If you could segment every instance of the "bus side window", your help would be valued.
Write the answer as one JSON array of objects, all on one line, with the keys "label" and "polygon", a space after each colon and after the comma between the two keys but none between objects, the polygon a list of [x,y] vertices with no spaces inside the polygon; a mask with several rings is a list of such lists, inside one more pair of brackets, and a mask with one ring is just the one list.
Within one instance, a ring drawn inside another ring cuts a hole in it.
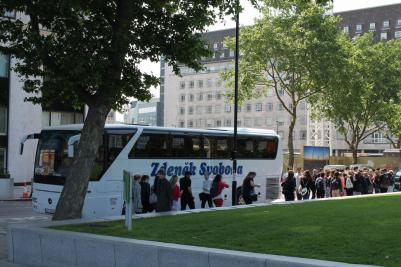
[{"label": "bus side window", "polygon": [[129,159],[138,158],[167,158],[170,156],[169,147],[169,143],[170,135],[166,133],[143,133],[138,139],[129,154]]},{"label": "bus side window", "polygon": [[256,151],[255,156],[256,158],[271,159],[275,159],[277,154],[277,140],[275,139],[257,139],[255,140],[256,146]]},{"label": "bus side window", "polygon": [[183,158],[189,155],[190,155],[190,151],[187,150],[185,146],[185,136],[183,135],[174,135],[173,133],[171,141],[171,145],[172,157],[175,158]]},{"label": "bus side window", "polygon": [[204,158],[204,153],[202,152],[201,145],[201,137],[199,136],[187,136],[186,140],[187,142],[186,146],[191,154],[193,158]]},{"label": "bus side window", "polygon": [[238,138],[237,145],[237,150],[238,150],[237,154],[237,158],[248,159],[254,158],[254,139],[251,137],[241,136]]},{"label": "bus side window", "polygon": [[204,139],[204,151],[206,152],[207,158],[211,158],[220,159],[230,158],[231,151],[230,144],[230,140],[228,136],[222,136],[218,135],[220,136],[205,136]]}]

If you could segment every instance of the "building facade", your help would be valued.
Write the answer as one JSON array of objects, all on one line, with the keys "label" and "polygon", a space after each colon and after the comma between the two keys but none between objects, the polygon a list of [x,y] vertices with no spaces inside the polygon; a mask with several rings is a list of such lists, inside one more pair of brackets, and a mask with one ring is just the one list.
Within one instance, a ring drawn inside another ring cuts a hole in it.
[{"label": "building facade", "polygon": [[[29,185],[33,176],[33,171],[37,141],[35,140],[28,140],[25,144],[24,149],[24,153],[20,156],[20,143],[24,136],[33,133],[38,133],[44,127],[75,123],[82,123],[84,116],[84,108],[76,110],[70,105],[53,100],[51,104],[45,106],[33,104],[24,100],[29,96],[23,89],[23,82],[12,69],[18,61],[11,55],[5,55],[0,53],[0,175],[9,174],[13,180],[15,188],[15,197],[20,197],[20,192],[25,182]],[[27,22],[28,17],[20,13],[10,12],[4,12],[0,19],[18,19],[24,22]]]},{"label": "building facade", "polygon": [[[234,53],[224,45],[225,37],[235,37],[235,29],[226,29],[203,34],[209,48],[213,53],[212,57],[203,60],[205,69],[197,73],[185,66],[181,67],[181,76],[175,75],[171,68],[161,61],[161,78],[162,82],[161,91],[164,116],[164,126],[171,127],[207,128],[224,127],[233,127],[233,105],[226,96],[228,90],[220,78],[220,72],[234,67]],[[374,31],[377,40],[397,38],[401,37],[401,4],[343,12],[334,14],[342,17],[339,27],[350,34],[351,38],[370,31]],[[244,102],[239,108],[238,119],[238,127],[259,128],[275,129],[283,139],[283,149],[287,147],[288,126],[291,118],[277,98],[272,87],[266,91],[266,96]],[[329,122],[316,122],[311,119],[306,102],[301,102],[298,107],[298,117],[294,132],[294,144],[295,152],[301,153],[304,145],[329,146],[333,155],[340,155],[350,151],[342,136]],[[391,148],[390,142],[385,138],[383,133],[375,133],[363,141],[360,147],[360,152],[369,153],[379,153],[386,149]],[[277,92],[285,98],[284,91]]]},{"label": "building facade", "polygon": [[124,114],[124,123],[131,124],[140,124],[154,126],[159,126],[163,125],[162,120],[163,116],[161,116],[162,110],[161,103],[159,98],[155,98],[148,101],[150,102],[133,101],[129,103],[127,111]]}]

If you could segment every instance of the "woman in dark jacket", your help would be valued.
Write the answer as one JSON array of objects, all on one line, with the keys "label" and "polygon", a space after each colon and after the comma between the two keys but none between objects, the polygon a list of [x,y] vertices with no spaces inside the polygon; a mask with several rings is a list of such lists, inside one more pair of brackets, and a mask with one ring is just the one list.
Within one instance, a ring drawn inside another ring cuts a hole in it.
[{"label": "woman in dark jacket", "polygon": [[305,171],[300,183],[302,189],[301,191],[302,199],[304,200],[309,199],[311,191],[311,189],[313,181],[310,171],[307,170]]},{"label": "woman in dark jacket", "polygon": [[257,196],[255,192],[255,189],[254,178],[256,175],[256,173],[254,172],[249,172],[245,179],[244,179],[242,187],[242,194],[245,204],[252,204],[253,201],[257,201]]},{"label": "woman in dark jacket", "polygon": [[295,199],[295,194],[294,196],[296,185],[296,180],[295,182],[294,172],[291,170],[289,170],[288,173],[286,180],[281,183],[282,189],[282,193],[283,193],[285,197],[285,201],[294,201]]},{"label": "woman in dark jacket", "polygon": [[149,199],[150,195],[150,191],[149,176],[147,175],[143,175],[141,178],[141,183],[140,181],[141,189],[141,200],[143,208],[142,211],[143,213],[152,212],[153,210],[153,208],[151,204],[150,206]]},{"label": "woman in dark jacket", "polygon": [[163,169],[159,170],[157,175],[158,177],[157,181],[155,184],[155,192],[157,196],[156,211],[156,212],[160,212],[171,211],[172,203],[172,192],[170,183],[165,177],[165,173]]}]

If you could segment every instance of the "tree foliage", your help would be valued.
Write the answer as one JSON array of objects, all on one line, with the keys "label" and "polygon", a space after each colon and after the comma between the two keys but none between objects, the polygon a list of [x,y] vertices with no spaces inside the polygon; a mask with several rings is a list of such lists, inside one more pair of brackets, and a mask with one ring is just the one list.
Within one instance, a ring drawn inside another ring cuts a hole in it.
[{"label": "tree foliage", "polygon": [[88,185],[89,177],[98,148],[102,142],[105,119],[111,109],[117,109],[127,102],[129,97],[145,100],[151,98],[148,88],[159,83],[158,77],[141,71],[138,65],[142,60],[158,61],[163,56],[167,63],[179,74],[179,63],[184,64],[196,70],[202,69],[200,59],[211,54],[204,46],[200,33],[218,18],[232,13],[236,8],[232,0],[188,0],[166,1],[155,0],[137,1],[115,0],[110,1],[100,0],[83,1],[79,0],[0,0],[0,11],[13,10],[17,12],[16,19],[0,19],[0,52],[10,54],[17,59],[14,69],[24,81],[24,90],[30,94],[30,100],[36,103],[61,99],[78,107],[85,104],[89,107],[75,158],[56,209],[55,219],[63,219],[76,218],[80,216]]},{"label": "tree foliage", "polygon": [[325,119],[329,119],[343,136],[353,154],[355,163],[357,160],[357,153],[358,147],[363,140],[373,133],[384,128],[384,120],[389,111],[390,103],[398,100],[398,92],[401,87],[401,67],[399,58],[401,53],[401,43],[399,40],[376,42],[373,38],[372,34],[366,34],[353,40],[344,35],[340,40],[345,56],[342,74],[332,84],[331,89],[327,91],[324,95],[318,95],[317,105],[315,107]]},{"label": "tree foliage", "polygon": [[[340,31],[337,27],[338,17],[325,15],[329,12],[327,1],[322,1],[318,5],[315,1],[293,0],[280,1],[274,0],[264,0],[261,10],[263,16],[255,21],[255,25],[241,28],[240,37],[240,71],[239,100],[242,102],[249,99],[264,96],[269,88],[273,88],[278,99],[292,119],[289,125],[288,148],[290,154],[288,166],[292,167],[294,154],[293,143],[293,131],[297,118],[297,107],[300,102],[325,89],[330,81],[338,74],[337,59],[340,55],[341,49],[337,41]],[[234,69],[221,74],[229,88],[234,88]],[[227,39],[227,43],[230,48],[234,48],[234,39]],[[278,91],[284,90],[284,96]],[[229,92],[230,97],[233,97],[233,93]]]}]

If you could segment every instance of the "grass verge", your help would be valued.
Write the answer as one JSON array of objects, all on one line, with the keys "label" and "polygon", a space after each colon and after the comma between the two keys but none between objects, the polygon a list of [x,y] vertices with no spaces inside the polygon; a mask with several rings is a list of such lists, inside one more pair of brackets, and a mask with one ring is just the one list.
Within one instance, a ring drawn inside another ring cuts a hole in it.
[{"label": "grass verge", "polygon": [[350,263],[369,264],[387,266],[401,266],[401,195],[386,195],[366,198],[311,202],[300,205],[279,205],[214,212],[199,213],[177,216],[167,216],[135,220],[133,229],[130,233],[125,229],[122,221],[103,222],[86,224],[58,226],[56,229],[138,239],[244,251],[346,262]]}]

